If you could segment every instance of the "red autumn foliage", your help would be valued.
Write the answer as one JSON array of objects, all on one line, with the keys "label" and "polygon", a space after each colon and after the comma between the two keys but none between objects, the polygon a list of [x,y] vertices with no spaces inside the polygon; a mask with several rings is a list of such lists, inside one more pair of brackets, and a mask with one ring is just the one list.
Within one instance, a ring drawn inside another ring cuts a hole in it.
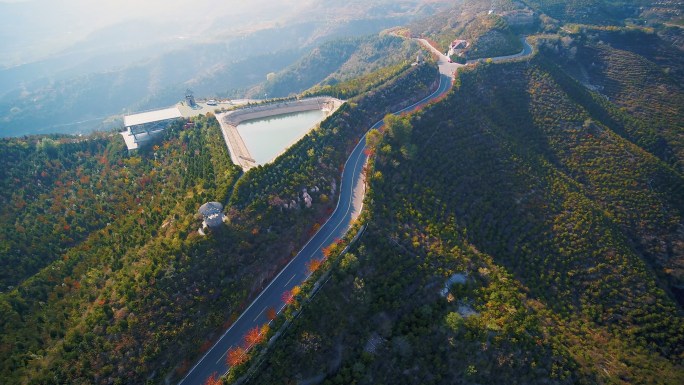
[{"label": "red autumn foliage", "polygon": [[289,305],[290,304],[293,302],[294,297],[292,293],[288,290],[289,291],[285,291],[282,295],[281,298],[284,303]]},{"label": "red autumn foliage", "polygon": [[205,381],[204,385],[220,385],[222,384],[221,380],[217,377],[217,373],[215,372]]},{"label": "red autumn foliage", "polygon": [[321,225],[322,224],[316,223],[312,226],[312,228],[309,232],[310,236],[316,235],[314,234],[320,229]]},{"label": "red autumn foliage", "polygon": [[270,321],[274,320],[277,316],[277,313],[275,309],[271,307],[269,307],[266,311],[266,315],[268,320]]},{"label": "red autumn foliage", "polygon": [[190,366],[190,362],[187,360],[183,360],[181,364],[175,369],[176,372],[179,376],[185,373],[186,373]]},{"label": "red autumn foliage", "polygon": [[212,345],[212,341],[211,340],[207,340],[201,345],[200,350],[203,353],[209,350],[209,347],[210,349]]}]

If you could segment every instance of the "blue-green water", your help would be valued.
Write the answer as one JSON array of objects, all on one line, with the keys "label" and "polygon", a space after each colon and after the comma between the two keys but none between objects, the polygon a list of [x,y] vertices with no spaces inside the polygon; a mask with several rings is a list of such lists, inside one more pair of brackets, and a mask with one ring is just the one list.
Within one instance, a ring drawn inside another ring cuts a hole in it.
[{"label": "blue-green water", "polygon": [[318,110],[309,111],[278,115],[257,119],[245,121],[238,125],[237,129],[244,142],[257,164],[264,164],[272,161],[275,157],[314,127],[318,123],[324,119],[326,115],[324,111]]}]

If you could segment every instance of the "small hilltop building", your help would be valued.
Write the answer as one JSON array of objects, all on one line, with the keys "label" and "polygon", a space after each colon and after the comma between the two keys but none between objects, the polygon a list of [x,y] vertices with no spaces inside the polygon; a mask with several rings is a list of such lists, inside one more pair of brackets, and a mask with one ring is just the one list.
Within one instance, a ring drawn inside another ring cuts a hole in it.
[{"label": "small hilltop building", "polygon": [[208,228],[211,229],[218,229],[223,225],[226,218],[223,212],[223,205],[218,202],[209,202],[202,205],[199,210],[199,213],[203,218],[202,228],[200,229],[200,233],[204,235],[204,230]]},{"label": "small hilltop building", "polygon": [[461,56],[469,46],[470,45],[468,41],[464,40],[454,40],[450,45],[449,50],[447,54],[448,57],[451,57],[455,55],[457,56]]}]

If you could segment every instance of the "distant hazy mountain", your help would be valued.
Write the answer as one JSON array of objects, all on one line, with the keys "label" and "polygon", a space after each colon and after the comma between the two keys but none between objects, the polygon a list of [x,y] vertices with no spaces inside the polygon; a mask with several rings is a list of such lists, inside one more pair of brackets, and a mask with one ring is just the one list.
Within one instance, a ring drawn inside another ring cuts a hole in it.
[{"label": "distant hazy mountain", "polygon": [[332,38],[368,34],[409,21],[415,16],[429,14],[443,8],[448,1],[395,0],[353,1],[342,4],[324,0],[268,2],[264,0],[252,1],[247,5],[234,1],[217,4],[204,0],[192,2],[185,0],[163,1],[155,0],[138,4],[131,1],[107,1],[84,5],[75,0],[44,1],[28,0],[16,2],[0,2],[0,39],[4,55],[0,62],[0,98],[0,137],[37,133],[60,132],[72,133],[104,128],[103,118],[129,111],[164,106],[179,100],[186,88],[191,87],[200,96],[240,95],[242,90],[264,81],[267,73],[281,70],[294,62],[304,51]]}]

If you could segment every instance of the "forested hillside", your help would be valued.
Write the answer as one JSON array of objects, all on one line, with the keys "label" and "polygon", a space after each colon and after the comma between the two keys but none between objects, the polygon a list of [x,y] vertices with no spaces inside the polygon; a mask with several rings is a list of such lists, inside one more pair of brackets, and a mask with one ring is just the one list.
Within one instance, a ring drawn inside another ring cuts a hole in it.
[{"label": "forested hillside", "polygon": [[[83,175],[84,169],[92,169],[103,162],[108,162],[107,139],[94,137],[87,141],[55,137],[47,137],[31,142],[27,141],[5,140],[0,143],[0,151],[3,155],[0,161],[0,182],[3,193],[0,197],[2,214],[0,260],[4,268],[0,277],[0,286],[4,292],[51,262],[58,254],[82,239],[90,232],[106,225],[133,197],[125,195],[130,191],[117,191],[110,196],[100,195],[93,188],[111,185],[114,190],[124,182],[121,177],[118,184],[113,180],[102,179],[99,173],[95,174],[96,179],[91,181],[90,175]],[[143,187],[139,184],[129,193],[138,194]],[[58,220],[52,224],[46,215],[57,216]],[[120,147],[113,152],[122,152]],[[114,166],[123,168],[123,164]]]},{"label": "forested hillside", "polygon": [[673,166],[681,172],[684,166],[684,139],[682,135],[682,122],[684,118],[684,91],[682,87],[684,76],[684,62],[680,51],[654,33],[639,30],[608,32],[610,31],[588,31],[560,39],[546,41],[541,48],[548,51],[550,59],[559,64],[563,71],[588,89],[583,91],[577,86],[576,94],[593,92],[592,112],[611,120],[620,134],[654,154]]},{"label": "forested hillside", "polygon": [[[433,17],[376,36],[330,40],[282,71],[283,63],[295,61],[294,39],[285,57],[268,45],[287,27],[256,31],[257,40],[235,39],[231,50],[251,50],[250,58],[229,63],[220,58],[191,80],[197,85],[229,80],[249,88],[271,71],[266,82],[248,92],[257,97],[333,95],[347,102],[271,163],[243,172],[231,162],[217,119],[212,114],[174,123],[155,144],[129,154],[119,134],[27,136],[0,140],[0,383],[5,384],[176,384],[327,220],[337,204],[345,161],[370,127],[385,116],[385,126],[367,135],[364,211],[352,229],[362,229],[347,253],[339,254],[356,231],[324,248],[324,258],[306,266],[314,278],[286,293],[284,312],[269,309],[270,329],[256,337],[259,346],[228,365],[234,368],[222,382],[262,384],[683,384],[684,376],[684,44],[676,13],[682,6],[671,1],[460,0]],[[109,89],[107,103],[122,103],[119,87],[139,75],[132,97],[142,104],[151,79],[160,80],[157,97],[172,89],[160,85],[183,69],[160,65],[157,72],[147,65],[126,67],[130,74],[117,81],[117,72],[53,82],[33,103],[4,104],[17,121],[29,124],[33,104],[37,120],[50,118],[55,105],[63,102],[65,115],[101,101],[92,96]],[[522,33],[535,48],[531,57],[506,61],[476,59],[458,70],[450,93],[408,117],[387,115],[425,98],[442,84],[433,58],[408,36],[423,37],[444,52],[455,38],[469,40],[468,59],[519,53]],[[406,14],[433,13],[444,1],[414,9],[403,3],[382,0],[375,9],[361,0],[348,3],[350,15],[366,10],[369,18],[342,24],[372,29]],[[226,225],[203,235],[198,207],[209,200],[225,203]],[[313,29],[307,45],[333,33],[319,20]],[[324,3],[314,11],[338,12]],[[60,91],[75,98],[59,101]],[[425,60],[415,64],[418,51]]]},{"label": "forested hillside", "polygon": [[[214,292],[201,294],[196,288],[223,277],[210,273],[217,254],[209,251],[212,245],[197,240],[196,229],[200,226],[194,212],[206,200],[222,200],[238,175],[238,169],[230,163],[215,120],[198,119],[194,129],[181,131],[182,124],[171,129],[161,145],[135,156],[126,156],[120,136],[76,140],[67,138],[52,142],[18,139],[5,140],[3,146],[19,148],[14,167],[26,171],[25,187],[37,190],[23,197],[28,201],[23,209],[3,217],[3,229],[27,227],[51,242],[53,225],[70,238],[59,244],[44,246],[33,238],[15,236],[13,247],[22,247],[32,259],[20,254],[20,260],[48,266],[0,296],[2,341],[2,377],[6,383],[94,383],[145,375],[145,368],[159,368],[161,363],[177,355],[177,348],[188,343],[172,337],[198,326],[205,328],[218,321],[209,319],[205,324],[171,323],[190,309],[206,311],[208,304],[198,296],[222,295],[226,298],[239,298],[239,292]],[[2,197],[13,196],[7,185]],[[37,215],[45,216],[44,220],[30,221]]]},{"label": "forested hillside", "polygon": [[478,59],[519,53],[522,49],[522,45],[505,17],[509,12],[524,9],[520,4],[509,0],[497,0],[490,2],[457,2],[453,8],[441,12],[432,17],[415,21],[408,26],[412,35],[430,39],[440,51],[447,53],[450,43],[456,39],[466,40],[470,44],[465,53],[466,59]]},{"label": "forested hillside", "polygon": [[523,0],[530,6],[556,19],[571,22],[604,25],[621,25],[627,21],[638,23],[644,19],[657,21],[670,20],[681,21],[681,3],[671,0],[654,1],[644,0],[623,0],[613,1],[591,0]]},{"label": "forested hillside", "polygon": [[[0,296],[0,375],[5,383],[53,383],[98,384],[176,381],[211,344],[213,338],[241,312],[256,293],[291,258],[335,206],[340,166],[366,129],[385,114],[426,96],[436,85],[437,69],[427,64],[377,74],[386,79],[345,106],[272,164],[249,171],[240,181],[232,198],[233,187],[241,172],[232,164],[215,117],[198,117],[191,128],[179,123],[168,130],[159,144],[132,155],[126,153],[120,136],[102,134],[90,137],[35,137],[3,140],[2,226],[2,259],[11,269],[3,271],[3,292]],[[227,202],[229,198],[233,205],[227,209],[231,222],[222,230],[203,238],[197,233],[201,220],[195,213],[202,203],[215,200]],[[307,209],[300,196],[302,188],[309,187],[315,203]],[[284,209],[282,202],[295,202]],[[356,89],[353,82],[346,89]]]},{"label": "forested hillside", "polygon": [[[408,121],[391,119],[383,141],[376,145],[366,209],[368,229],[350,253],[341,257],[330,278],[268,355],[250,383],[262,384],[300,380],[329,384],[550,383],[649,383],[680,384],[683,380],[684,317],[674,289],[682,284],[684,178],[675,168],[631,140],[610,112],[599,114],[593,100],[580,93],[549,51],[527,62],[483,65],[460,72],[458,86],[449,97]],[[621,113],[636,125],[648,126],[639,113],[622,109]],[[611,111],[626,100],[615,97],[602,107]]]},{"label": "forested hillside", "polygon": [[318,47],[297,62],[280,72],[271,74],[265,83],[249,91],[249,95],[253,97],[281,97],[297,94],[318,84],[325,85],[332,85],[368,74],[395,63],[414,61],[418,48],[417,43],[393,36],[386,35],[355,38],[339,39],[327,42]]}]

